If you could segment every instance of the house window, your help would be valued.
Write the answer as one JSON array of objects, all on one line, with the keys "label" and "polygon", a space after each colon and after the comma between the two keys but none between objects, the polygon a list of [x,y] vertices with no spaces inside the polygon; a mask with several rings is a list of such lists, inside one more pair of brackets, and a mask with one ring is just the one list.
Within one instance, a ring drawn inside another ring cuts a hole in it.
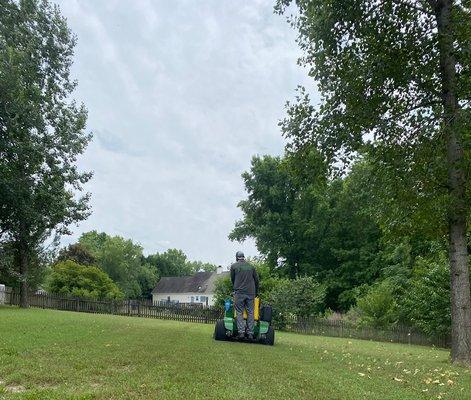
[{"label": "house window", "polygon": [[196,296],[195,299],[198,303],[199,300],[199,296]]},{"label": "house window", "polygon": [[194,303],[194,296],[191,296],[191,298],[190,302],[193,303]]},{"label": "house window", "polygon": [[167,299],[168,302],[170,302],[170,296],[168,296]]}]

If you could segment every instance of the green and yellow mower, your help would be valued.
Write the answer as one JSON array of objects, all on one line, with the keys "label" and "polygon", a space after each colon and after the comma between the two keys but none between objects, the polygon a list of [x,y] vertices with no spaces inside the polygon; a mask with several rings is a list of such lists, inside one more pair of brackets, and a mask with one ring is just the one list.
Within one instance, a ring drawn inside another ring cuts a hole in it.
[{"label": "green and yellow mower", "polygon": [[[254,317],[255,321],[253,342],[269,345],[274,345],[275,333],[272,324],[272,308],[268,305],[261,306],[259,297],[256,297],[254,304]],[[221,319],[216,322],[214,334],[214,339],[220,341],[239,340],[239,333],[237,329],[236,314],[232,299],[227,299],[225,302],[225,310],[224,319]],[[247,320],[247,312],[244,308],[244,319]],[[248,341],[245,331],[243,341]]]}]

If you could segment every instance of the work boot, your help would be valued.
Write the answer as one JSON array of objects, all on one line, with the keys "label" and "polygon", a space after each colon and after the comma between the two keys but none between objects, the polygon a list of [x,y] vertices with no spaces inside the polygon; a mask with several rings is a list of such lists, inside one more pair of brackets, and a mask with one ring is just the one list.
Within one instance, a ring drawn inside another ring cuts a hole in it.
[{"label": "work boot", "polygon": [[248,339],[249,341],[253,341],[254,339],[254,335],[251,333],[248,334]]}]

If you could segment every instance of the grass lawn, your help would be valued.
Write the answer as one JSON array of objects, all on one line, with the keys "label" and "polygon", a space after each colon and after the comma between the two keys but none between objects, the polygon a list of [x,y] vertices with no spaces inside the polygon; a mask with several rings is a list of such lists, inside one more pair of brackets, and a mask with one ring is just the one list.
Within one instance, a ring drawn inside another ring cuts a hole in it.
[{"label": "grass lawn", "polygon": [[226,342],[215,342],[212,338],[213,326],[159,320],[88,314],[36,309],[23,310],[0,306],[0,399],[245,399],[350,399],[354,400],[373,399],[471,399],[471,370],[449,366],[447,351],[424,347],[278,333],[274,347]]}]

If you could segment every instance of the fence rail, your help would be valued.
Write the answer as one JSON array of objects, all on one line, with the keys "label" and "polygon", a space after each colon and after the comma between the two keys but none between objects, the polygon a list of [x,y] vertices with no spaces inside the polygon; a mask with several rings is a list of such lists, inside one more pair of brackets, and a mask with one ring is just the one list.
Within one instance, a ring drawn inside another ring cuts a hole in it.
[{"label": "fence rail", "polygon": [[[89,313],[109,314],[147,318],[153,318],[186,322],[213,324],[219,319],[223,317],[223,311],[220,307],[204,306],[196,307],[190,304],[176,304],[156,302],[149,300],[130,300],[116,301],[94,300],[78,298],[72,298],[49,294],[31,293],[28,297],[30,307]],[[278,321],[275,317],[274,324],[276,329],[284,331],[311,335],[360,339],[399,343],[433,346],[445,348],[450,347],[450,339],[446,336],[430,337],[412,328],[405,326],[396,326],[387,330],[383,330],[367,327],[360,327],[343,320],[330,320],[313,317],[304,318],[295,316],[290,316]],[[0,304],[15,306],[20,305],[20,297],[18,292],[8,289],[0,290]]]}]

